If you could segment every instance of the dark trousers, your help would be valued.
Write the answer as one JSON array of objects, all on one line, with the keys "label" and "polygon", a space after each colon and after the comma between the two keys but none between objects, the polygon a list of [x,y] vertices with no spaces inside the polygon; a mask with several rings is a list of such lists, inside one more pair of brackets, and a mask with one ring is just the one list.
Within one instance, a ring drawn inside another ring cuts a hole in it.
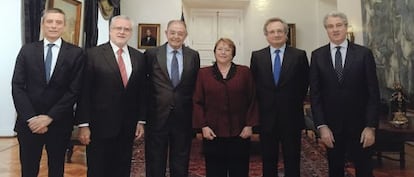
[{"label": "dark trousers", "polygon": [[132,149],[134,138],[135,137],[134,132],[123,130],[118,136],[114,137],[101,139],[93,138],[91,139],[91,143],[88,145],[86,150],[87,154],[87,177],[130,177],[131,162],[132,156]]},{"label": "dark trousers", "polygon": [[46,133],[41,135],[39,134],[33,134],[28,128],[18,132],[17,139],[18,137],[22,177],[37,177],[39,172],[39,167],[42,154],[43,147],[45,147],[47,153],[48,161],[48,177],[63,177],[64,172],[65,154],[70,137],[71,132],[55,132],[51,129]]},{"label": "dark trousers", "polygon": [[263,173],[263,177],[278,177],[278,170],[279,150],[279,146],[281,145],[283,157],[284,166],[285,170],[285,177],[300,177],[300,162],[301,140],[301,130],[287,130],[284,132],[279,130],[278,132],[261,132],[260,139],[262,150]]},{"label": "dark trousers", "polygon": [[328,148],[327,150],[329,170],[329,177],[344,177],[344,173],[345,159],[350,160],[354,163],[356,175],[356,177],[373,177],[372,169],[373,171],[372,162],[371,158],[373,153],[372,147],[366,148],[362,148],[362,144],[360,142],[360,136],[362,131],[353,131],[355,132],[339,133],[334,134],[335,141],[334,144],[334,148]]},{"label": "dark trousers", "polygon": [[203,139],[203,151],[205,156],[206,170],[206,177],[248,177],[249,173],[249,159],[250,139],[243,139],[239,137],[232,137],[228,138],[217,138],[210,140]]},{"label": "dark trousers", "polygon": [[154,130],[147,126],[145,133],[145,145],[146,167],[146,177],[166,177],[167,158],[169,161],[169,169],[170,177],[188,177],[188,173],[189,159],[192,137],[193,137],[193,132],[191,127],[191,123],[184,123],[179,121],[175,118],[174,114],[171,114],[168,121],[166,127],[158,131]]}]

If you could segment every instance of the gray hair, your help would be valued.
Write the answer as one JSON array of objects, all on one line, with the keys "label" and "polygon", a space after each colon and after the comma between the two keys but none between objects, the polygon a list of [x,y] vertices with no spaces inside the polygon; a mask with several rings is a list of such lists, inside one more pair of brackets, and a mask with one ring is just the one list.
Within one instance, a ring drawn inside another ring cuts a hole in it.
[{"label": "gray hair", "polygon": [[113,23],[113,21],[117,20],[118,19],[122,19],[127,20],[131,23],[131,27],[133,27],[133,22],[128,16],[124,15],[118,15],[113,17],[112,16],[109,27],[112,27]]},{"label": "gray hair", "polygon": [[181,20],[170,20],[167,25],[167,30],[169,28],[171,24],[175,23],[182,24],[186,30],[187,27],[185,22]]},{"label": "gray hair", "polygon": [[273,18],[268,19],[265,23],[263,27],[264,36],[265,35],[267,35],[267,27],[270,23],[275,22],[281,22],[283,25],[285,34],[289,33],[288,32],[288,24],[282,19],[277,17],[273,17]]},{"label": "gray hair", "polygon": [[328,24],[326,24],[329,17],[337,17],[341,19],[346,27],[348,26],[348,21],[347,17],[344,13],[336,11],[332,11],[325,15],[324,19],[323,23],[324,21],[324,26],[326,29],[327,25]]}]

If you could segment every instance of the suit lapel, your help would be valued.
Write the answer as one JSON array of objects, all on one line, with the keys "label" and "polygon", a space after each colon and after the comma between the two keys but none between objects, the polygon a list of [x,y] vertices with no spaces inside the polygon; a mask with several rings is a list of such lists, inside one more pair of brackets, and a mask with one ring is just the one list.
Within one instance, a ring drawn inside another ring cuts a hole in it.
[{"label": "suit lapel", "polygon": [[105,62],[107,62],[107,63],[110,68],[117,76],[116,78],[117,78],[120,84],[124,87],[123,85],[122,76],[121,76],[117,61],[116,62],[116,58],[112,48],[109,42],[102,47],[102,57]]},{"label": "suit lapel", "polygon": [[191,68],[194,68],[190,66],[192,65],[192,63],[191,58],[192,58],[190,54],[185,46],[182,47],[183,51],[183,70],[181,76],[181,78],[178,85],[180,84],[183,79],[185,79],[185,78],[188,74],[189,73]]},{"label": "suit lapel", "polygon": [[139,60],[135,59],[139,56],[136,56],[134,52],[130,52],[133,50],[130,46],[128,46],[129,56],[130,56],[131,68],[131,72],[130,77],[129,77],[127,86],[128,86],[130,81],[132,81],[135,73],[138,66],[137,65],[137,61]]},{"label": "suit lapel", "polygon": [[51,81],[56,77],[58,77],[54,75],[56,75],[60,73],[58,72],[62,69],[63,65],[64,62],[63,62],[68,54],[68,50],[67,48],[68,46],[66,42],[62,40],[62,45],[59,51],[55,67],[54,66],[54,70],[51,76],[50,81]]},{"label": "suit lapel", "polygon": [[347,50],[346,57],[343,70],[343,80],[345,80],[346,76],[346,74],[351,67],[353,63],[353,60],[355,57],[354,47],[353,47],[352,43],[348,42],[348,46]]},{"label": "suit lapel", "polygon": [[166,46],[168,44],[164,44],[160,49],[159,51],[158,49],[157,56],[158,64],[159,64],[161,69],[163,72],[166,79],[166,80],[170,81],[170,78],[168,73],[167,64],[167,56],[166,49],[167,51]]},{"label": "suit lapel", "polygon": [[47,84],[46,77],[45,64],[44,57],[45,59],[44,53],[44,49],[43,42],[44,44],[43,40],[36,43],[35,48],[36,48],[34,54],[35,55],[34,57],[36,61],[35,62],[38,68],[40,68],[42,74],[41,74],[45,84]]},{"label": "suit lapel", "polygon": [[108,65],[111,69],[114,72],[118,73],[119,77],[120,78],[121,78],[119,69],[118,65],[116,61],[116,58],[113,52],[113,50],[109,43],[106,43],[102,48],[103,51],[102,52],[103,60],[108,63]]},{"label": "suit lapel", "polygon": [[331,78],[339,83],[338,80],[337,75],[335,70],[334,65],[332,61],[331,50],[330,51],[330,46],[329,44],[325,46],[323,52],[322,50],[324,57],[322,57],[327,59],[323,60],[325,66],[327,66],[330,74],[329,75],[333,77]]},{"label": "suit lapel", "polygon": [[291,55],[291,49],[290,51],[289,47],[286,47],[283,58],[283,61],[280,76],[279,82],[278,86],[281,86],[289,80],[290,74],[289,76],[289,71],[292,67],[295,64],[292,62],[296,62],[290,57]]},{"label": "suit lapel", "polygon": [[272,83],[274,83],[273,71],[272,60],[270,52],[270,47],[266,47],[268,48],[263,49],[263,54],[262,52],[263,56],[258,60],[260,60],[262,64],[261,65],[265,67],[267,67],[266,72],[267,72],[266,76],[268,76],[269,80],[271,80]]}]

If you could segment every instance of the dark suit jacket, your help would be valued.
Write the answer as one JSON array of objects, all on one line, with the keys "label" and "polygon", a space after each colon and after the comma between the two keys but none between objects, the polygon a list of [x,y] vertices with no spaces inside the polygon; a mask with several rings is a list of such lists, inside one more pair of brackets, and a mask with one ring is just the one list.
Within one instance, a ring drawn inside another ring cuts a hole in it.
[{"label": "dark suit jacket", "polygon": [[270,132],[277,126],[285,130],[290,130],[294,131],[302,129],[304,126],[303,101],[307,92],[308,84],[308,79],[309,65],[305,51],[286,46],[279,81],[277,87],[274,83],[271,58],[270,47],[267,47],[261,50],[252,52],[251,61],[251,71],[255,80],[260,113],[260,123],[261,131]]},{"label": "dark suit jacket", "polygon": [[151,130],[161,130],[167,126],[166,123],[171,111],[173,110],[176,118],[175,122],[180,122],[182,126],[191,129],[192,117],[192,98],[194,91],[197,74],[200,67],[200,62],[199,53],[196,51],[184,46],[182,47],[183,53],[183,70],[179,84],[174,88],[169,77],[166,61],[166,50],[167,43],[159,47],[146,50],[145,55],[147,62],[147,69],[149,69],[150,90],[149,99],[149,109],[147,122],[146,126]]},{"label": "dark suit jacket", "polygon": [[310,88],[312,109],[315,125],[318,126],[323,124],[328,125],[333,132],[340,132],[345,128],[361,130],[365,127],[378,127],[379,103],[379,91],[377,78],[375,61],[372,53],[368,48],[349,42],[343,72],[343,83],[339,84],[333,65],[329,44],[322,47],[312,52],[310,76]]},{"label": "dark suit jacket", "polygon": [[43,41],[40,41],[24,45],[21,49],[17,57],[15,68],[12,80],[12,94],[17,114],[17,119],[15,127],[15,131],[19,132],[25,130],[30,131],[26,121],[36,115],[43,114],[50,116],[53,120],[48,127],[48,132],[68,132],[72,130],[73,122],[73,106],[77,100],[80,92],[82,72],[84,64],[84,54],[81,48],[68,43],[62,40],[62,44],[57,59],[56,66],[49,82],[47,84],[44,63],[44,50]]},{"label": "dark suit jacket", "polygon": [[132,68],[132,72],[128,81],[126,88],[124,88],[118,65],[110,43],[106,43],[97,47],[92,48],[87,51],[87,61],[85,69],[84,82],[81,97],[76,116],[78,124],[83,123],[89,123],[92,138],[105,138],[117,136],[121,130],[131,133],[135,132],[137,121],[142,120],[146,117],[146,90],[147,92],[145,61],[142,53],[128,46]]}]

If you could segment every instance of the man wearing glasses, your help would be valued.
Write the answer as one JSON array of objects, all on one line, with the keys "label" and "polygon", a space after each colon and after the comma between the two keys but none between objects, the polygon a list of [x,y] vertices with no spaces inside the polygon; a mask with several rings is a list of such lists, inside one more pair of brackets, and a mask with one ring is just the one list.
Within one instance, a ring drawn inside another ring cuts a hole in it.
[{"label": "man wearing glasses", "polygon": [[135,138],[142,138],[144,131],[143,123],[145,116],[145,112],[146,74],[143,54],[135,49],[126,44],[131,37],[132,33],[132,21],[127,16],[116,16],[112,18],[110,26],[110,42],[91,49],[87,51],[87,60],[85,69],[84,82],[80,101],[78,107],[76,116],[79,127],[79,139],[83,144],[87,145],[87,153],[88,177],[130,177],[130,171],[133,142]]}]

